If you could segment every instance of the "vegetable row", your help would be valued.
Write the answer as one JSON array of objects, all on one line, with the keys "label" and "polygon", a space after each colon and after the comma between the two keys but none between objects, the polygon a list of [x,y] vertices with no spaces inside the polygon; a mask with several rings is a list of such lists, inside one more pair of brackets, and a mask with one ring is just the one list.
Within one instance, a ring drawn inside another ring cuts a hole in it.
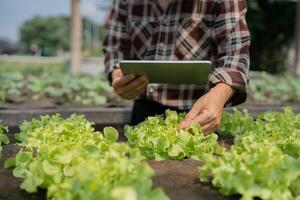
[{"label": "vegetable row", "polygon": [[223,195],[240,195],[242,200],[251,200],[257,198],[268,200],[291,200],[300,199],[300,115],[294,114],[290,108],[286,108],[283,113],[274,112],[270,111],[263,113],[255,118],[247,111],[239,111],[235,109],[232,113],[224,113],[221,127],[217,133],[223,137],[234,136],[234,143],[228,151],[217,144],[217,135],[213,134],[206,136],[201,132],[201,128],[194,124],[188,130],[178,130],[178,127],[183,118],[183,114],[178,115],[172,111],[167,111],[165,120],[162,116],[152,117],[134,128],[130,127],[125,130],[130,145],[139,148],[142,154],[148,159],[155,159],[159,160],[170,159],[183,159],[187,158],[200,159],[204,161],[204,165],[199,170],[200,181],[204,182],[211,180],[214,187],[218,188]]},{"label": "vegetable row", "polygon": [[269,111],[260,115],[254,120],[252,116],[246,111],[242,112],[235,110],[234,113],[224,113],[223,122],[220,134],[226,136],[230,135],[234,136],[234,145],[222,155],[218,157],[214,157],[210,162],[206,162],[204,166],[200,169],[200,177],[202,181],[206,181],[212,176],[212,184],[216,187],[220,189],[221,193],[227,195],[240,194],[242,200],[251,200],[258,197],[265,200],[289,200],[300,199],[300,120],[300,116],[293,113],[291,109],[286,108],[284,113],[280,113]]},{"label": "vegetable row", "polygon": [[[199,177],[202,182],[211,181],[214,187],[218,188],[223,195],[240,195],[241,199],[248,200],[259,198],[265,200],[291,200],[300,199],[300,116],[293,113],[291,109],[287,108],[282,113],[268,111],[254,118],[249,112],[235,110],[231,113],[224,113],[221,127],[216,134],[204,135],[199,125],[193,124],[187,129],[183,130],[177,129],[186,114],[168,110],[165,115],[153,116],[136,126],[125,126],[124,132],[128,140],[127,144],[117,144],[118,134],[116,130],[109,127],[105,128],[102,135],[93,130],[92,123],[87,121],[81,116],[73,116],[65,120],[56,115],[51,117],[45,116],[38,120],[23,123],[20,127],[21,132],[15,136],[21,149],[15,157],[6,161],[6,167],[14,167],[13,174],[17,177],[25,179],[20,187],[29,192],[35,192],[39,188],[47,188],[48,199],[124,199],[124,197],[131,199],[167,199],[161,189],[151,190],[151,179],[153,172],[144,160],[163,160],[174,159],[178,160],[190,158],[204,161],[204,165],[199,170]],[[234,137],[234,143],[230,149],[226,149],[218,144],[218,135],[225,137]]]},{"label": "vegetable row", "polygon": [[83,200],[102,199],[123,200],[130,199],[134,200],[141,199],[154,199],[163,200],[168,199],[161,189],[151,189],[153,172],[151,168],[144,162],[138,150],[131,148],[126,144],[116,143],[118,136],[118,132],[112,127],[104,128],[103,135],[91,128],[93,124],[87,121],[81,116],[74,115],[65,120],[55,114],[54,116],[47,116],[43,117],[39,120],[35,120],[21,124],[20,131],[16,136],[20,150],[16,156],[5,161],[5,168],[14,167],[13,175],[24,180],[20,187],[28,192],[36,192],[38,188],[42,188],[47,189],[47,195],[48,199],[59,200],[68,200],[79,199]]},{"label": "vegetable row", "polygon": [[107,101],[107,93],[111,92],[111,88],[101,75],[72,75],[65,73],[60,73],[48,70],[37,73],[23,73],[14,71],[10,72],[0,72],[0,104],[11,103],[19,103],[31,101],[48,99],[53,101],[56,105],[65,104],[98,105],[105,104]]},{"label": "vegetable row", "polygon": [[251,72],[250,75],[249,94],[251,99],[257,102],[283,103],[284,102],[300,102],[300,77],[291,74],[281,75],[272,75],[265,72]]},{"label": "vegetable row", "polygon": [[[0,104],[11,103],[18,103],[27,102],[33,100],[39,100],[50,99],[57,105],[66,104],[97,105],[105,104],[107,101],[107,94],[112,90],[109,86],[105,78],[100,75],[82,75],[78,76],[51,70],[42,70],[34,72],[21,72],[14,70],[16,71],[1,71],[0,76]],[[268,74],[264,72],[250,72],[251,80],[249,87],[249,96],[252,101],[259,102],[281,103],[284,102],[300,102],[300,78],[296,76],[290,75],[276,76]]]}]

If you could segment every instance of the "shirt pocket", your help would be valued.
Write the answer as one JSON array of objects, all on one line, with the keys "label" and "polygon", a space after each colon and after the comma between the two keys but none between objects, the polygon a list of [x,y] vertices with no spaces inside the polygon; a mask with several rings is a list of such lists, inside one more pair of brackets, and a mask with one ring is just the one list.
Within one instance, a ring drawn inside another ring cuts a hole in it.
[{"label": "shirt pocket", "polygon": [[211,29],[209,24],[204,20],[200,18],[187,17],[179,21],[181,21],[178,27],[178,31],[176,34],[176,40],[174,50],[175,57],[179,60],[192,60],[207,59],[209,51],[211,40]]},{"label": "shirt pocket", "polygon": [[151,45],[153,37],[153,33],[156,26],[156,23],[150,21],[144,20],[133,20],[129,21],[129,31],[131,39],[132,45],[132,49],[133,57],[140,59],[143,59],[147,53],[147,52]]}]

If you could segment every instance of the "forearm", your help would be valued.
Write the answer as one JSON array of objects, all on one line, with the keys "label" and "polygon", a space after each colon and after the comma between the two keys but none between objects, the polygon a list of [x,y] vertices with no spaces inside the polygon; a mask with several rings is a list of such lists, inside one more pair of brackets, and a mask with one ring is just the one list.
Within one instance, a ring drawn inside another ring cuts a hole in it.
[{"label": "forearm", "polygon": [[215,97],[218,103],[223,106],[228,102],[235,93],[237,91],[230,86],[224,83],[218,83],[218,84],[214,86],[214,87],[210,89],[209,93],[212,93]]}]

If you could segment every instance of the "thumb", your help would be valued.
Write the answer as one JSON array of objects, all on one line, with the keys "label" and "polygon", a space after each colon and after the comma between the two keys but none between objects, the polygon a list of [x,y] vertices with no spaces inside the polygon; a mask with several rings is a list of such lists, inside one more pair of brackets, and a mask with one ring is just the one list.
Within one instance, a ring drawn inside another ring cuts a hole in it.
[{"label": "thumb", "polygon": [[120,68],[117,68],[113,70],[112,73],[112,80],[119,78],[120,78],[124,75],[123,74]]}]

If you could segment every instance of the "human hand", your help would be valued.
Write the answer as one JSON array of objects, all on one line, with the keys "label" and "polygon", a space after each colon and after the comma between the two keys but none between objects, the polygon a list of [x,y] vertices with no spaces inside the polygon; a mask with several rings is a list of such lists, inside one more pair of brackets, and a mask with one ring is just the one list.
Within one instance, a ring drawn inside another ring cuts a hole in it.
[{"label": "human hand", "polygon": [[131,74],[123,75],[123,74],[120,68],[117,68],[112,71],[112,86],[115,92],[124,99],[131,100],[133,99],[142,93],[142,92],[146,87],[149,82],[147,78],[144,76],[137,76],[133,74]]},{"label": "human hand", "polygon": [[223,108],[226,102],[231,98],[234,93],[234,89],[227,85],[223,83],[219,83],[206,94],[201,97],[193,106],[189,113],[186,116],[184,120],[180,126],[181,129],[187,128],[190,124],[195,122],[200,124],[204,133],[207,134],[211,133],[218,129],[220,125],[222,116]]}]

